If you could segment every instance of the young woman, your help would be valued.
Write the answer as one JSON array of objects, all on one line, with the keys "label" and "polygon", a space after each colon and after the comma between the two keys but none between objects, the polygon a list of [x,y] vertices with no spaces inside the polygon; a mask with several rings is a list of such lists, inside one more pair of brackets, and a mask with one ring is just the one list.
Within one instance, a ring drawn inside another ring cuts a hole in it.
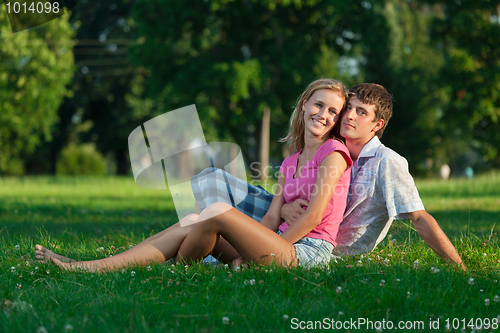
[{"label": "young woman", "polygon": [[[226,262],[246,260],[268,263],[274,261],[294,265],[311,265],[330,262],[336,235],[346,204],[352,162],[339,134],[340,116],[346,105],[346,90],[340,82],[332,79],[321,79],[312,82],[300,97],[292,115],[289,134],[281,141],[288,143],[291,155],[285,159],[280,169],[277,189],[269,210],[259,223],[236,209],[224,203],[215,203],[203,210],[200,215],[193,214],[169,228],[147,239],[131,249],[112,257],[98,260],[77,262],[54,253],[39,245],[35,247],[36,257],[41,260],[50,260],[63,269],[82,269],[92,271],[116,269],[131,265],[147,265],[155,261],[162,262],[175,256],[180,262],[201,259],[210,253]],[[306,211],[294,224],[281,223],[280,212],[283,203],[303,199],[310,201]]]}]

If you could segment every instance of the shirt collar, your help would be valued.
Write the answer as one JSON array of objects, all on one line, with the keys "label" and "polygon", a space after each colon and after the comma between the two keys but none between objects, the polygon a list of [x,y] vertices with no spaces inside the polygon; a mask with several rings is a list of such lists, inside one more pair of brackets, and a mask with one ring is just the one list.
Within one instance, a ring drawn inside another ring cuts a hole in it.
[{"label": "shirt collar", "polygon": [[377,150],[382,144],[379,139],[378,136],[375,135],[363,148],[360,153],[357,159],[362,158],[371,157],[375,156],[375,154]]}]

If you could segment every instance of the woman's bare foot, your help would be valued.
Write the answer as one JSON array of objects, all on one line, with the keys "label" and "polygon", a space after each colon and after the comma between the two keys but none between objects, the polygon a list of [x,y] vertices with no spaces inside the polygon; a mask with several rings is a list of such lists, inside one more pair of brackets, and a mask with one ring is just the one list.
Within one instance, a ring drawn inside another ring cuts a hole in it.
[{"label": "woman's bare foot", "polygon": [[63,262],[56,258],[52,256],[51,258],[50,256],[50,261],[53,263],[62,270],[70,270],[71,268],[71,266],[67,263]]},{"label": "woman's bare foot", "polygon": [[74,262],[75,260],[69,258],[55,253],[36,243],[35,247],[35,251],[36,259],[37,259],[43,262],[46,262],[54,258],[61,262],[61,263],[65,263]]}]

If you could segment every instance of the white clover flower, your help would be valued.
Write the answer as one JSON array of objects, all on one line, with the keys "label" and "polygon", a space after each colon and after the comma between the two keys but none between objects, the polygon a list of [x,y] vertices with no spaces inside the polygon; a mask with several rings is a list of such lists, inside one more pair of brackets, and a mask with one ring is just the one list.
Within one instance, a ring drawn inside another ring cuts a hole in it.
[{"label": "white clover flower", "polygon": [[[391,257],[393,256],[392,253],[389,253],[388,256]],[[394,239],[394,241],[395,241],[395,240]]]},{"label": "white clover flower", "polygon": [[389,264],[389,259],[384,259],[383,263],[384,261],[384,264],[387,264],[385,265]]},{"label": "white clover flower", "polygon": [[64,327],[64,331],[67,332],[69,332],[73,330],[73,326],[69,324],[66,324]]},{"label": "white clover flower", "polygon": [[26,261],[25,264],[26,266],[30,266],[31,262],[30,261]]},{"label": "white clover flower", "polygon": [[400,282],[400,279],[398,278],[397,277],[396,282]]},{"label": "white clover flower", "polygon": [[12,266],[11,269],[11,273],[15,273],[16,271],[16,267]]},{"label": "white clover flower", "polygon": [[377,260],[380,260],[380,256],[378,254],[376,257]]},{"label": "white clover flower", "polygon": [[431,273],[439,273],[440,271],[440,269],[439,268],[431,267]]},{"label": "white clover flower", "polygon": [[225,325],[229,324],[230,319],[228,318],[230,317],[224,316],[222,318],[222,323]]},{"label": "white clover flower", "polygon": [[17,283],[16,286],[18,289],[22,289],[22,285]]},{"label": "white clover flower", "polygon": [[230,266],[227,264],[225,264],[224,267],[226,269]]},{"label": "white clover flower", "polygon": [[342,291],[342,287],[338,286],[336,289],[337,294],[338,293],[341,293]]},{"label": "white clover flower", "polygon": [[494,302],[499,302],[500,301],[500,297],[497,295],[495,295],[493,299]]},{"label": "white clover flower", "polygon": [[475,279],[471,278],[468,280],[468,284],[470,285],[474,285],[474,280]]},{"label": "white clover flower", "polygon": [[128,248],[132,248],[133,246],[131,243],[128,247]]},{"label": "white clover flower", "polygon": [[255,279],[250,279],[252,280],[249,280],[250,285],[255,285]]},{"label": "white clover flower", "polygon": [[481,294],[483,291],[483,289],[480,289]]},{"label": "white clover flower", "polygon": [[136,274],[136,272],[135,271],[131,271],[131,276],[135,276]]},{"label": "white clover flower", "polygon": [[339,310],[338,315],[343,315],[345,313],[341,311],[340,312]]},{"label": "white clover flower", "polygon": [[38,270],[39,269],[37,265],[35,268],[35,270]]},{"label": "white clover flower", "polygon": [[247,285],[248,283],[248,281],[246,280],[244,280],[244,285]]},{"label": "white clover flower", "polygon": [[485,299],[485,305],[488,306],[490,305],[490,299]]},{"label": "white clover flower", "polygon": [[419,267],[419,261],[417,260],[414,261],[414,265],[415,269],[417,267]]},{"label": "white clover flower", "polygon": [[151,271],[152,270],[151,266],[147,266],[147,271]]},{"label": "white clover flower", "polygon": [[49,275],[50,274],[50,270],[46,270],[46,274]]},{"label": "white clover flower", "polygon": [[126,271],[127,270],[123,269],[121,271],[122,274],[126,273]]},{"label": "white clover flower", "polygon": [[485,253],[483,253],[483,256],[487,256],[487,254]]},{"label": "white clover flower", "polygon": [[239,266],[235,268],[235,271],[237,271],[241,269],[241,267]]},{"label": "white clover flower", "polygon": [[493,280],[493,283],[497,283],[497,280]]},{"label": "white clover flower", "polygon": [[20,250],[20,245],[15,245],[15,250]]},{"label": "white clover flower", "polygon": [[289,319],[289,316],[286,314],[283,315],[283,320],[285,321]]},{"label": "white clover flower", "polygon": [[407,298],[410,298],[411,296],[412,295],[410,291],[408,291],[407,294]]},{"label": "white clover flower", "polygon": [[47,329],[43,326],[39,326],[41,327],[38,327],[36,332],[39,333],[48,333]]},{"label": "white clover flower", "polygon": [[268,273],[268,270],[266,268],[265,273]]},{"label": "white clover flower", "polygon": [[369,261],[370,261],[374,260],[371,258],[366,259]]},{"label": "white clover flower", "polygon": [[362,266],[362,260],[358,260],[360,261],[357,261],[357,266]]}]

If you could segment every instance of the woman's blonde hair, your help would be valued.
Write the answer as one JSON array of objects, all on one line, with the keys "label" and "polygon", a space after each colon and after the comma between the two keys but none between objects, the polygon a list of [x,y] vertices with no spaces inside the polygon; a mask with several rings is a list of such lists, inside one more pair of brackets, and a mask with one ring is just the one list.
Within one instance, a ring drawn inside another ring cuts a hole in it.
[{"label": "woman's blonde hair", "polygon": [[341,82],[335,79],[323,78],[311,82],[304,92],[300,96],[294,108],[290,121],[290,126],[289,131],[286,136],[279,140],[279,142],[284,142],[287,144],[290,155],[304,148],[305,143],[304,138],[305,127],[302,109],[303,104],[307,102],[316,90],[326,89],[331,90],[340,94],[345,99],[338,120],[330,132],[328,137],[330,139],[334,138],[344,142],[343,138],[340,135],[340,121],[347,104],[347,90]]}]

